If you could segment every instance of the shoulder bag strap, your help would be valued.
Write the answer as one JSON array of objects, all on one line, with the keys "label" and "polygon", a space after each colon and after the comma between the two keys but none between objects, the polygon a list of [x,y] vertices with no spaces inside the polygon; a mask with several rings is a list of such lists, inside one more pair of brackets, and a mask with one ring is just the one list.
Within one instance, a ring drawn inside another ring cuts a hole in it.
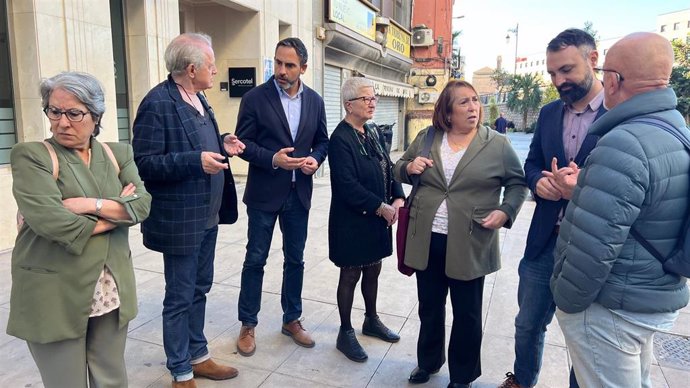
[{"label": "shoulder bag strap", "polygon": [[107,143],[103,142],[100,143],[106,152],[112,163],[115,169],[118,176],[120,172],[120,168],[118,163],[110,147]]},{"label": "shoulder bag strap", "polygon": [[50,156],[52,164],[52,175],[55,180],[59,179],[58,178],[59,172],[59,164],[57,156],[54,147],[48,142],[44,140],[42,143],[43,143],[47,150]]},{"label": "shoulder bag strap", "polygon": [[[430,154],[431,147],[435,136],[435,128],[430,125],[425,136],[425,141],[420,156],[427,158]],[[405,206],[410,207],[415,196],[420,182],[420,175],[414,175],[411,179],[413,183],[413,187],[410,194],[406,200]]]},{"label": "shoulder bag strap", "polygon": [[[669,133],[682,143],[688,152],[690,152],[690,141],[675,130],[672,124],[663,118],[653,115],[644,115],[625,122],[628,123],[642,123],[655,126]],[[657,249],[653,247],[649,241],[643,237],[639,231],[633,225],[630,230],[630,234],[650,253],[658,260],[663,263],[666,260]],[[685,230],[685,226],[684,228],[681,230]],[[681,239],[679,239],[680,244]]]}]

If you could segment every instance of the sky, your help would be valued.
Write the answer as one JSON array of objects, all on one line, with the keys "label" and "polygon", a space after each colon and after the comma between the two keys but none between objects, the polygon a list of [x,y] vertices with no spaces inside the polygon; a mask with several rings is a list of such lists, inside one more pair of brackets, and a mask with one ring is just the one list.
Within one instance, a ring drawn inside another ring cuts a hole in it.
[{"label": "sky", "polygon": [[572,27],[583,28],[586,21],[591,21],[601,40],[625,36],[629,33],[639,31],[654,31],[656,27],[656,19],[657,15],[690,8],[690,0],[578,0],[569,2],[550,0],[455,0],[453,13],[455,17],[464,15],[463,18],[453,20],[453,31],[461,30],[460,41],[461,55],[466,56],[466,78],[470,81],[472,72],[486,66],[495,68],[497,55],[503,55],[505,67],[511,67],[515,53],[515,35],[511,33],[510,43],[506,43],[507,30],[513,28],[519,23],[518,56],[523,56],[544,51],[549,41],[564,29]]}]

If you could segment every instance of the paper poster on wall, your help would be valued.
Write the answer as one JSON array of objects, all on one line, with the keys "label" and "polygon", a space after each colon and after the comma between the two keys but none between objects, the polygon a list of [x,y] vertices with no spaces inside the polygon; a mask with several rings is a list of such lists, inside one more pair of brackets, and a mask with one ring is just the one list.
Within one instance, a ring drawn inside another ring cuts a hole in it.
[{"label": "paper poster on wall", "polygon": [[274,64],[273,66],[274,61],[273,58],[264,58],[263,61],[263,81],[265,82],[269,80],[274,73]]}]

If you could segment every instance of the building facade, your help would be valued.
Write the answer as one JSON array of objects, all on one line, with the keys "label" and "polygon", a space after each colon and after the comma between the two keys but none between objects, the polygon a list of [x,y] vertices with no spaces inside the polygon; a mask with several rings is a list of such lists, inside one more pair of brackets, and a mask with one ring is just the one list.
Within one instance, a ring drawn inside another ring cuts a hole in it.
[{"label": "building facade", "polygon": [[[411,34],[410,27],[411,2],[402,0],[325,0],[322,5],[323,24],[316,27],[317,38],[322,42],[324,53],[323,82],[324,83],[323,96],[326,108],[329,136],[344,116],[344,110],[340,92],[342,83],[349,77],[360,76],[371,79],[375,85],[375,91],[379,98],[373,120],[377,125],[392,124],[391,150],[402,150],[405,125],[403,116],[408,100],[414,96],[414,90],[407,82],[411,64],[410,53]],[[319,172],[325,174],[329,173],[327,162]]]},{"label": "building facade", "polygon": [[454,0],[415,0],[412,17],[412,30],[413,34],[412,51],[413,64],[410,75],[410,84],[416,88],[416,98],[409,104],[406,119],[407,123],[406,146],[414,139],[419,131],[431,125],[434,105],[441,91],[460,65],[452,63],[453,54],[452,47],[452,17]]},{"label": "building facade", "polygon": [[[9,151],[16,142],[39,141],[50,136],[49,123],[42,112],[38,85],[40,80],[64,71],[84,71],[95,75],[104,85],[106,97],[106,111],[99,140],[130,142],[131,126],[139,103],[148,91],[167,77],[163,56],[167,43],[181,32],[204,32],[212,37],[218,71],[213,88],[205,92],[214,109],[222,132],[234,132],[240,97],[230,97],[230,72],[237,68],[248,69],[254,76],[251,82],[259,84],[272,75],[275,44],[281,39],[290,36],[299,36],[311,50],[308,70],[302,79],[320,93],[323,89],[321,77],[315,77],[323,71],[321,47],[314,38],[315,24],[321,25],[321,18],[314,22],[314,10],[323,10],[323,0],[291,0],[288,8],[282,0],[64,0],[39,1],[0,0],[0,201],[6,204],[0,211],[0,250],[12,248],[16,234],[15,217],[17,208],[12,195],[12,181]],[[233,157],[233,169],[240,174],[247,171],[246,163]]]}]

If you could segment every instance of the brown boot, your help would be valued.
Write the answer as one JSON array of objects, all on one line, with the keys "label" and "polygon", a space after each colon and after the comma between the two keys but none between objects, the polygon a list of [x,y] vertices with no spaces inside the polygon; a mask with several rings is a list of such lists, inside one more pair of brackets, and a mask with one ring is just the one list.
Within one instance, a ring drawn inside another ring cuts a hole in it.
[{"label": "brown boot", "polygon": [[515,376],[512,372],[506,372],[506,377],[502,384],[497,387],[498,388],[523,388],[518,382]]},{"label": "brown boot", "polygon": [[225,380],[233,378],[238,375],[238,370],[232,367],[216,364],[211,358],[201,363],[192,366],[193,372],[195,377],[204,377],[213,380]]},{"label": "brown boot", "polygon": [[288,336],[292,337],[293,341],[300,346],[308,348],[311,348],[315,346],[315,342],[308,333],[303,327],[300,320],[295,320],[291,322],[282,325],[282,333]]},{"label": "brown boot", "polygon": [[197,386],[194,379],[189,379],[191,380],[182,381],[176,382],[178,381],[173,381],[172,384],[172,388],[197,388]]},{"label": "brown boot", "polygon": [[240,332],[237,343],[237,349],[239,354],[246,357],[252,356],[255,352],[256,348],[255,339],[255,328],[247,326],[242,326]]}]

